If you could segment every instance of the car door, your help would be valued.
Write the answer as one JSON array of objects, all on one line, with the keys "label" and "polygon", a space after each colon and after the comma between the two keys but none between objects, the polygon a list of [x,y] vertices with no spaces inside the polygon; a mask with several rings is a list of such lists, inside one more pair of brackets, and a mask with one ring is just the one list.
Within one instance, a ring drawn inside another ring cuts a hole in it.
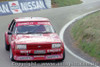
[{"label": "car door", "polygon": [[[8,29],[8,33],[12,33],[13,31],[13,29],[15,25],[15,21],[13,20],[10,25]],[[9,45],[11,42],[12,38],[12,34],[8,34],[9,40]]]}]

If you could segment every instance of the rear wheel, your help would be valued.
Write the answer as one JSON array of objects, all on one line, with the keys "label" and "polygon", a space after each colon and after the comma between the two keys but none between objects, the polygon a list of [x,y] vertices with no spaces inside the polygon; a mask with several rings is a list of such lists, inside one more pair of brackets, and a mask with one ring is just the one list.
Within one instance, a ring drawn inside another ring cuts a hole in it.
[{"label": "rear wheel", "polygon": [[5,48],[8,52],[10,47],[6,42],[6,38],[5,41]]},{"label": "rear wheel", "polygon": [[10,48],[10,56],[9,56],[11,61],[14,61],[13,55],[11,47]]}]

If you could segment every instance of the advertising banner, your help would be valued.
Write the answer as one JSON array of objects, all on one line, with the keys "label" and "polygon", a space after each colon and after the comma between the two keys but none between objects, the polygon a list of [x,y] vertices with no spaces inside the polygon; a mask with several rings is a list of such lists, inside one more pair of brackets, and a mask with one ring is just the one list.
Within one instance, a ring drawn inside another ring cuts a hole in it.
[{"label": "advertising banner", "polygon": [[0,16],[5,15],[14,14],[18,13],[22,13],[26,12],[39,10],[46,9],[48,8],[46,6],[44,0],[17,0],[19,1],[15,1],[1,2],[0,5]]}]

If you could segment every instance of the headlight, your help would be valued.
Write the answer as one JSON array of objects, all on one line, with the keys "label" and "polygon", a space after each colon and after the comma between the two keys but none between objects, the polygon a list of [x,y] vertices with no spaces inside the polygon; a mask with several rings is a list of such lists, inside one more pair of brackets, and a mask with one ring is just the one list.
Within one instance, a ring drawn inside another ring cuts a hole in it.
[{"label": "headlight", "polygon": [[52,48],[60,48],[61,46],[61,44],[52,44]]},{"label": "headlight", "polygon": [[26,49],[27,48],[26,45],[16,45],[16,49]]}]

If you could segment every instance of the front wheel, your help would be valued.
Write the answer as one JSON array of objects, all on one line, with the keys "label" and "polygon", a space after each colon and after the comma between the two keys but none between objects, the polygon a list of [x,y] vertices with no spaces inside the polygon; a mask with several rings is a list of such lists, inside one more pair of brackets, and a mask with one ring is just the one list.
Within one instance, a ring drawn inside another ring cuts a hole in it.
[{"label": "front wheel", "polygon": [[65,51],[64,49],[63,56],[63,58],[59,61],[63,61],[65,58]]},{"label": "front wheel", "polygon": [[6,38],[5,40],[5,47],[6,51],[9,51],[9,47],[10,47],[6,42]]},{"label": "front wheel", "polygon": [[63,58],[59,60],[56,60],[57,62],[62,61],[65,59],[65,49],[63,53]]},{"label": "front wheel", "polygon": [[9,56],[11,61],[14,61],[13,55],[11,47],[10,48],[10,56]]}]

